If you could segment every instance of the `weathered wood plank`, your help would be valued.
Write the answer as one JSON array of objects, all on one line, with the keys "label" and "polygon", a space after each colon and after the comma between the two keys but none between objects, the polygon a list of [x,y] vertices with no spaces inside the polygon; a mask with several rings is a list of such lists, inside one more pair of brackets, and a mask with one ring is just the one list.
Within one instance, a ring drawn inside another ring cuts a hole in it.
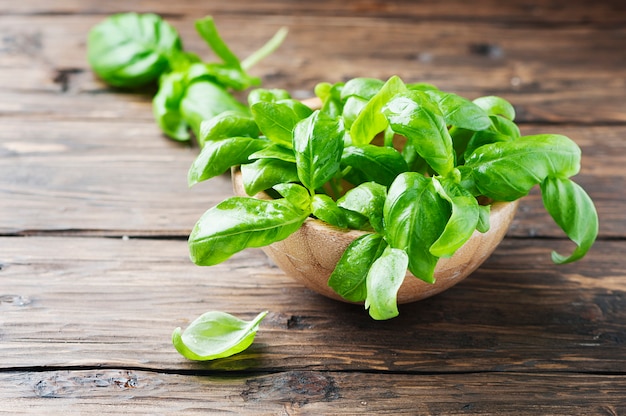
[{"label": "weathered wood plank", "polygon": [[[471,97],[487,94],[502,95],[517,105],[520,121],[595,123],[624,123],[626,119],[623,103],[626,96],[626,85],[622,74],[626,59],[623,44],[625,29],[622,25],[597,28],[588,25],[532,27],[503,27],[503,23],[417,21],[367,17],[301,15],[287,16],[225,15],[218,17],[225,38],[236,52],[245,57],[283,25],[291,29],[287,41],[271,58],[261,63],[253,72],[264,78],[266,86],[286,88],[299,97],[310,96],[316,83],[323,81],[335,82],[358,76],[388,77],[396,73],[408,81],[425,81]],[[113,117],[148,118],[142,107],[133,105],[134,98],[124,98],[121,103],[101,91],[107,87],[93,78],[85,58],[85,38],[89,29],[101,20],[102,16],[55,15],[53,19],[46,16],[0,16],[0,31],[4,44],[0,49],[4,70],[0,76],[0,88],[7,94],[0,109],[5,114],[45,114],[56,117],[68,116],[67,105],[74,105],[73,117]],[[171,20],[179,29],[188,48],[207,57],[207,47],[193,31],[193,20],[200,17],[191,15]],[[72,100],[59,99],[54,93],[73,92]],[[15,94],[22,92],[48,92],[44,95]],[[319,45],[324,45],[324,55],[319,54]]]},{"label": "weathered wood plank", "polygon": [[0,409],[16,415],[27,414],[119,414],[235,414],[239,415],[362,414],[405,415],[428,414],[468,414],[565,415],[580,414],[591,415],[622,414],[626,409],[626,378],[622,376],[569,374],[564,385],[564,376],[552,374],[451,374],[447,375],[409,374],[360,374],[337,372],[293,371],[266,375],[234,376],[205,375],[201,376],[151,373],[146,371],[98,369],[91,370],[0,373]]},{"label": "weathered wood plank", "polygon": [[[161,135],[153,121],[130,121],[62,120],[51,125],[47,118],[20,118],[4,119],[0,133],[0,213],[0,234],[74,231],[91,234],[130,235],[169,235],[186,236],[195,222],[204,211],[232,193],[227,175],[189,189],[186,184],[187,170],[199,150],[170,141]],[[597,204],[601,220],[601,237],[626,237],[626,224],[623,220],[623,207],[626,203],[623,180],[626,163],[626,127],[618,126],[577,127],[565,126],[524,125],[521,132],[528,135],[543,132],[558,132],[569,136],[579,144],[583,151],[582,173],[575,179],[585,187]],[[535,191],[523,201],[509,235],[515,236],[564,236],[544,210],[539,193]]]},{"label": "weathered wood plank", "polygon": [[[550,249],[565,251],[569,246],[557,240],[506,239],[487,263],[464,282],[434,298],[401,307],[399,318],[383,322],[372,321],[362,307],[328,300],[303,288],[270,265],[260,250],[248,250],[217,266],[202,269],[189,263],[185,241],[88,238],[0,237],[0,364],[4,369],[43,366],[113,366],[121,368],[146,368],[165,371],[191,370],[264,371],[309,369],[326,370],[378,370],[398,372],[519,371],[626,372],[626,356],[622,353],[626,340],[626,310],[622,307],[626,294],[624,241],[600,241],[586,259],[572,265],[554,266],[549,259]],[[248,351],[228,359],[202,364],[186,361],[175,352],[169,338],[175,326],[186,326],[194,317],[215,308],[249,319],[261,310],[270,310],[254,345]]]}]

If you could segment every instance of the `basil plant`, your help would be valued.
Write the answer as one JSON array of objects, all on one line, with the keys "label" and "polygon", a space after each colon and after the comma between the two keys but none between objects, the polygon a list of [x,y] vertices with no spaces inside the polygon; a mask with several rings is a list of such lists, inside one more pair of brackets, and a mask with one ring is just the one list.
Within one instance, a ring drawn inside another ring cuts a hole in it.
[{"label": "basil plant", "polygon": [[[188,172],[189,186],[226,172],[229,168],[240,165],[245,189],[249,197],[232,196],[210,209],[198,220],[189,238],[190,257],[197,265],[214,265],[247,248],[265,246],[284,239],[297,230],[309,216],[339,227],[363,230],[367,232],[348,246],[327,283],[340,295],[350,302],[363,302],[373,319],[388,319],[398,315],[396,296],[407,269],[416,277],[432,284],[434,270],[439,258],[452,256],[470,237],[474,231],[485,232],[489,229],[489,206],[478,201],[512,201],[527,195],[533,186],[540,185],[544,207],[577,247],[570,254],[552,253],[554,263],[566,263],[580,259],[589,250],[599,232],[595,206],[585,191],[570,179],[580,171],[581,150],[570,138],[555,134],[523,136],[514,121],[515,111],[510,103],[496,96],[482,97],[472,101],[427,84],[407,84],[395,76],[386,81],[359,77],[344,83],[318,85],[315,90],[323,105],[315,112],[282,90],[253,90],[249,96],[249,111],[226,111],[201,124],[199,139],[202,149]],[[275,198],[267,200],[251,197],[262,190]]]}]

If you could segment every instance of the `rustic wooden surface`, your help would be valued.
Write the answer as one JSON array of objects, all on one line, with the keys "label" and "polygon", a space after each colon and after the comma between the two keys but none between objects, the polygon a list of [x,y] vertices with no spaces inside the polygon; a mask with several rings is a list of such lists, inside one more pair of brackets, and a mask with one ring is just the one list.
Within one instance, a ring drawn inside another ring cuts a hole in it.
[{"label": "rustic wooden surface", "polygon": [[[442,1],[218,1],[136,2],[81,0],[0,1],[0,413],[13,414],[534,414],[626,415],[626,185],[626,5],[621,1],[469,2]],[[201,268],[189,263],[185,238],[198,217],[211,205],[231,193],[228,176],[187,189],[186,171],[198,150],[162,138],[151,117],[151,92],[129,93],[109,88],[94,77],[85,60],[87,30],[111,13],[128,10],[160,13],[179,29],[187,48],[207,56],[206,48],[193,31],[193,20],[213,13],[223,37],[243,57],[284,25],[291,30],[283,47],[252,71],[269,87],[287,88],[295,97],[306,98],[318,81],[334,82],[356,76],[388,77],[396,73],[408,81],[425,81],[470,97],[496,93],[515,103],[523,133],[556,132],[571,136],[583,149],[583,168],[577,179],[595,199],[601,220],[599,240],[584,261],[557,267],[550,262],[550,251],[572,248],[544,211],[537,191],[525,198],[507,238],[488,261],[467,280],[439,296],[400,308],[400,318],[376,323],[360,307],[330,301],[302,288],[273,267],[259,250],[247,250],[217,267]],[[179,356],[168,341],[173,329],[214,308],[249,319],[262,310],[270,310],[253,346],[244,353],[219,361],[195,364]]]}]

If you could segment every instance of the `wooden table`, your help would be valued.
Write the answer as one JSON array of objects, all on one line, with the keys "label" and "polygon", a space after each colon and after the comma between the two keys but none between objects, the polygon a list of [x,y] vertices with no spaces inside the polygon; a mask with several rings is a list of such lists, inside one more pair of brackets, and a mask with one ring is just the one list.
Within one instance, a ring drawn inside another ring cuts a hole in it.
[{"label": "wooden table", "polygon": [[[626,86],[626,7],[623,1],[457,1],[244,1],[108,2],[92,0],[6,0],[0,3],[0,413],[14,414],[517,414],[626,414]],[[111,89],[95,78],[86,62],[86,33],[109,14],[129,9],[161,14],[179,30],[187,48],[209,57],[191,23],[212,13],[224,38],[240,56],[246,56],[283,25],[291,29],[285,44],[253,70],[268,87],[287,88],[297,99],[311,96],[315,83],[364,76],[386,78],[396,73],[408,82],[424,81],[469,97],[497,93],[514,103],[523,134],[554,132],[570,136],[583,150],[583,171],[575,178],[595,199],[601,220],[599,239],[589,255],[578,263],[557,267],[550,261],[550,250],[568,251],[571,246],[544,211],[537,191],[524,198],[511,230],[493,256],[467,280],[439,296],[400,308],[400,317],[387,322],[373,322],[361,307],[330,301],[301,287],[272,266],[260,250],[247,250],[219,266],[203,268],[190,264],[185,237],[203,211],[231,193],[228,175],[188,190],[185,174],[198,149],[166,140],[155,125],[151,111],[152,91],[132,93]],[[251,349],[227,359],[203,363],[186,361],[170,345],[171,331],[209,310],[223,310],[246,319],[265,309],[270,311]]]}]

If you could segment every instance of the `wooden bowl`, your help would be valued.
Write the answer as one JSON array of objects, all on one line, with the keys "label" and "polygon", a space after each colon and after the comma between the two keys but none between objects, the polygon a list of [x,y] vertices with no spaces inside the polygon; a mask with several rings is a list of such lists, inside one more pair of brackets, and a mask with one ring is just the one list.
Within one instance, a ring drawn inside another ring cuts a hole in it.
[{"label": "wooden bowl", "polygon": [[[365,233],[361,231],[340,229],[316,219],[308,218],[299,230],[284,240],[272,244],[262,249],[273,262],[289,276],[295,279],[308,288],[329,298],[347,302],[327,285],[327,281],[344,251],[353,240]],[[513,219],[518,205],[518,201],[512,202],[496,202],[491,205],[490,230],[485,234],[475,231],[471,238],[450,258],[442,258],[438,261],[434,274],[436,280],[434,284],[427,283],[415,277],[408,272],[398,294],[398,303],[408,303],[435,295],[453,286],[465,278],[481,265],[492,253],[504,237]],[[242,176],[239,169],[233,169],[232,174],[234,193],[241,196],[247,196],[243,187]],[[269,199],[268,194],[260,193],[256,197]]]}]

